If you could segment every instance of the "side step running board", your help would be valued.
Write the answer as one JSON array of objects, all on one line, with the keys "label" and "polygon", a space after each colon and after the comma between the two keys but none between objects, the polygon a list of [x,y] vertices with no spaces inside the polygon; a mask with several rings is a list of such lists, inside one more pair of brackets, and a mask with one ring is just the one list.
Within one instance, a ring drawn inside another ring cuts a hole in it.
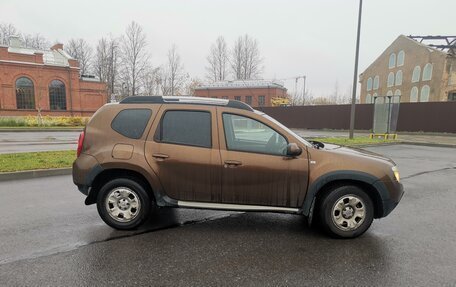
[{"label": "side step running board", "polygon": [[192,208],[211,209],[225,210],[248,211],[266,211],[277,212],[294,213],[298,213],[301,211],[297,208],[278,207],[272,206],[268,206],[248,205],[228,204],[197,202],[181,201],[177,201],[177,205],[180,207]]}]

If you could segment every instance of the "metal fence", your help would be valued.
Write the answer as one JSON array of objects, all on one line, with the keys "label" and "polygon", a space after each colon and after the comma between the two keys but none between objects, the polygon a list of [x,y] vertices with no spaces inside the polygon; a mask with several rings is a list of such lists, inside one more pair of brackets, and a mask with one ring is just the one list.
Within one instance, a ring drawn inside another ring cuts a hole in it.
[{"label": "metal fence", "polygon": [[[287,126],[292,128],[313,129],[349,129],[350,109],[350,105],[320,105],[318,106],[273,107],[256,108],[261,110],[280,121]],[[397,131],[424,132],[437,132],[456,133],[456,102],[430,102],[426,103],[400,103],[400,112],[397,118]],[[374,111],[374,104],[357,104],[356,109],[355,130],[372,130]]]}]

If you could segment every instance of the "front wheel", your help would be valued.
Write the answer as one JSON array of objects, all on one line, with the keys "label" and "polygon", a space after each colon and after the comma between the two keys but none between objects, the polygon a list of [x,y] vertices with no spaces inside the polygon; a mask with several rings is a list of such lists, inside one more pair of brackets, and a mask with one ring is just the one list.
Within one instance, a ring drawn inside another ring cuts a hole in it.
[{"label": "front wheel", "polygon": [[363,234],[370,226],[374,217],[374,206],[371,199],[363,190],[356,186],[340,186],[330,191],[322,198],[319,212],[320,222],[324,230],[331,236],[339,238],[354,238]]},{"label": "front wheel", "polygon": [[146,191],[142,185],[132,179],[120,178],[107,182],[101,189],[97,197],[97,208],[100,216],[106,224],[116,229],[124,230],[128,230],[136,228],[146,220],[150,212],[151,206],[151,201]]}]

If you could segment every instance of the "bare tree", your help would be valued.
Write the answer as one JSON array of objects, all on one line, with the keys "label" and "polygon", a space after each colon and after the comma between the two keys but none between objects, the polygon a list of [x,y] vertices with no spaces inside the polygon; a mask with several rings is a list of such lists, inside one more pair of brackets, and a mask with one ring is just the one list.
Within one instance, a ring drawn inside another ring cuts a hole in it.
[{"label": "bare tree", "polygon": [[200,79],[196,78],[191,78],[193,79],[190,79],[185,87],[185,94],[189,96],[196,96],[195,91],[195,89],[203,84],[203,83]]},{"label": "bare tree", "polygon": [[154,68],[150,66],[148,67],[147,67],[143,76],[141,80],[142,82],[143,89],[143,93],[142,94],[146,96],[155,96],[160,95],[161,91],[160,80],[160,72],[161,74],[160,68]]},{"label": "bare tree", "polygon": [[113,38],[108,39],[106,38],[101,38],[98,42],[94,59],[92,66],[95,74],[100,78],[100,80],[107,83],[108,91],[108,95],[112,95],[115,94],[115,88],[117,79],[118,69],[118,56],[119,52],[117,39]]},{"label": "bare tree", "polygon": [[144,74],[148,65],[149,57],[148,53],[146,51],[147,45],[146,36],[143,31],[142,27],[135,22],[132,22],[127,28],[125,34],[122,38],[121,53],[122,51],[121,60],[122,87],[127,91],[127,94],[122,96],[128,96],[140,94],[141,86],[141,78]]},{"label": "bare tree", "polygon": [[162,94],[165,96],[169,96],[178,95],[182,94],[184,86],[188,76],[185,72],[184,67],[181,61],[180,55],[177,52],[177,48],[174,44],[168,52],[167,62],[162,69],[161,78]]},{"label": "bare tree", "polygon": [[65,51],[79,62],[81,75],[85,74],[90,73],[91,64],[93,51],[92,52],[92,48],[84,39],[80,38],[81,39],[71,39],[65,47]]},{"label": "bare tree", "polygon": [[0,45],[9,45],[9,40],[11,36],[15,36],[19,35],[19,31],[15,28],[15,26],[9,23],[1,23],[0,26]]},{"label": "bare tree", "polygon": [[257,40],[252,38],[246,34],[246,35],[240,37],[236,40],[233,48],[231,52],[231,57],[230,61],[232,72],[235,78],[243,80],[248,79],[252,79],[260,77],[262,72],[263,68],[262,64],[263,60],[260,54],[258,42]]},{"label": "bare tree", "polygon": [[213,82],[219,81],[223,81],[226,79],[228,72],[228,50],[227,45],[225,39],[221,36],[219,36],[216,41],[216,42],[211,45],[210,51],[207,57],[208,65],[206,66],[207,74],[207,79]]},{"label": "bare tree", "polygon": [[28,48],[31,48],[39,50],[46,50],[50,48],[50,42],[43,36],[38,33],[33,35],[31,34],[26,34],[22,35],[22,41],[24,46]]}]

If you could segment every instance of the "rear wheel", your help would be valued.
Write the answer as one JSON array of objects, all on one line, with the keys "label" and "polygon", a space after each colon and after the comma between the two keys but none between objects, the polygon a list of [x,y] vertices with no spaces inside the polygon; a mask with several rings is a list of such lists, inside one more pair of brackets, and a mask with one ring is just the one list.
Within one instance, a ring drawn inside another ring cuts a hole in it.
[{"label": "rear wheel", "polygon": [[147,192],[142,185],[131,179],[121,178],[109,181],[102,187],[97,197],[97,207],[100,217],[110,226],[116,229],[125,230],[134,229],[143,223],[149,215],[152,203]]},{"label": "rear wheel", "polygon": [[354,238],[363,234],[370,226],[373,220],[374,214],[374,206],[371,199],[363,190],[356,186],[341,186],[333,189],[324,196],[320,202],[319,215],[320,223],[325,231],[331,236],[339,238]]}]

